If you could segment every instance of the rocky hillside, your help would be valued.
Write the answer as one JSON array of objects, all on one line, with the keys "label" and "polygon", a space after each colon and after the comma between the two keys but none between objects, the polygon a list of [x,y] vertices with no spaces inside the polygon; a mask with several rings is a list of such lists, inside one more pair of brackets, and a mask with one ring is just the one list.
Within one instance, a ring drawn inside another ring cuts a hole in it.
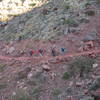
[{"label": "rocky hillside", "polygon": [[[88,23],[89,21],[89,17],[95,15],[95,13],[99,13],[99,9],[96,7],[100,5],[96,3],[98,2],[97,1],[87,0],[20,0],[16,1],[12,0],[1,0],[0,5],[0,18],[1,22],[0,23],[0,39],[3,40],[15,40],[19,38],[21,36],[23,39],[31,37],[35,39],[51,39],[61,35],[68,34],[70,30],[70,32],[77,32],[81,31],[83,23]],[[7,16],[8,21],[1,21],[6,19]]]},{"label": "rocky hillside", "polygon": [[[0,100],[100,100],[100,0],[0,0]],[[41,49],[43,52],[39,52]]]}]

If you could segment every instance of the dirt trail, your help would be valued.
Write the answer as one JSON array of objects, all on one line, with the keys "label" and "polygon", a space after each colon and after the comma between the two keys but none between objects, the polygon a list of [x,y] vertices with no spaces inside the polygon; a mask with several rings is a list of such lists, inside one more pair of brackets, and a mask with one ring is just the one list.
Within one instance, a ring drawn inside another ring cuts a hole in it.
[{"label": "dirt trail", "polygon": [[35,57],[31,58],[33,57],[12,57],[4,56],[0,55],[0,60],[11,61],[12,60],[21,61],[23,61],[21,62],[30,60],[35,61],[44,61],[52,59],[59,59],[59,60],[70,57],[79,56],[92,54],[96,54],[100,53],[100,50],[92,50],[90,51],[86,51],[78,53],[69,53],[67,54],[54,57],[49,56]]}]

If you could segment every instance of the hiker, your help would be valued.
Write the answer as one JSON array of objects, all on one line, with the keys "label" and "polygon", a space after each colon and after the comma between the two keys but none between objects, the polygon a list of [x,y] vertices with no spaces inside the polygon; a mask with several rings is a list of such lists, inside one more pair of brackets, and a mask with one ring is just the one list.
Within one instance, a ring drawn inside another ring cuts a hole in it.
[{"label": "hiker", "polygon": [[41,56],[43,56],[44,51],[42,50],[44,49],[39,49],[38,52],[40,55]]},{"label": "hiker", "polygon": [[56,52],[54,48],[51,50],[51,52],[52,56],[56,56]]},{"label": "hiker", "polygon": [[29,53],[30,56],[33,56],[34,52],[34,50],[30,50]]},{"label": "hiker", "polygon": [[61,48],[60,51],[61,49],[61,53],[65,53],[65,48]]}]

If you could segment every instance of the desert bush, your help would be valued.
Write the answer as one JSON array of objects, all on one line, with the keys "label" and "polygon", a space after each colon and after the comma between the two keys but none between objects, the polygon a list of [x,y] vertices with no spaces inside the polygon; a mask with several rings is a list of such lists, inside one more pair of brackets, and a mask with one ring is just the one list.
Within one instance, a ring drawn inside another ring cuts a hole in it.
[{"label": "desert bush", "polygon": [[35,6],[36,4],[37,3],[33,3],[29,4],[29,6]]},{"label": "desert bush", "polygon": [[25,69],[18,72],[16,78],[16,80],[19,80],[27,78],[28,73],[32,70],[30,69],[32,68],[29,67],[25,68]]},{"label": "desert bush", "polygon": [[6,83],[0,83],[0,90],[4,89],[8,86],[7,85]]},{"label": "desert bush", "polygon": [[79,5],[78,0],[64,0],[63,3],[62,2],[64,9],[66,5],[69,5],[70,6],[70,10],[75,10],[80,8],[80,3]]},{"label": "desert bush", "polygon": [[36,86],[38,87],[31,88],[30,92],[30,96],[31,95],[33,99],[38,100],[39,100],[40,96],[42,95],[40,94],[46,90],[41,88],[43,87],[39,86]]},{"label": "desert bush", "polygon": [[54,88],[52,91],[52,99],[50,100],[60,100],[59,95],[63,94],[62,93],[61,89],[59,88]]},{"label": "desert bush", "polygon": [[0,72],[3,72],[6,65],[4,64],[0,64]]},{"label": "desert bush", "polygon": [[70,73],[68,72],[64,72],[62,79],[65,80],[69,79],[70,77]]},{"label": "desert bush", "polygon": [[37,72],[31,79],[26,82],[30,85],[40,85],[46,82],[46,76],[44,76],[42,72]]},{"label": "desert bush", "polygon": [[95,81],[89,88],[90,91],[94,91],[98,89],[100,89],[100,76],[98,76]]},{"label": "desert bush", "polygon": [[24,90],[22,89],[18,89],[17,91],[16,89],[15,95],[12,95],[11,100],[32,100],[28,93]]},{"label": "desert bush", "polygon": [[20,0],[24,3],[25,0]]},{"label": "desert bush", "polygon": [[86,4],[85,2],[85,7],[92,5],[88,2]]},{"label": "desert bush", "polygon": [[94,63],[94,59],[87,57],[79,56],[81,57],[77,57],[70,62],[69,67],[70,65],[69,70],[70,74],[73,74],[70,76],[74,76],[78,74],[79,74],[80,78],[81,77],[85,76],[83,75],[86,74],[91,71],[93,63]]},{"label": "desert bush", "polygon": [[94,16],[95,15],[95,11],[91,10],[87,11],[84,13],[89,16]]},{"label": "desert bush", "polygon": [[100,0],[96,0],[97,3],[100,3]]},{"label": "desert bush", "polygon": [[69,10],[67,9],[70,9],[70,5],[66,5],[65,8],[65,9]]},{"label": "desert bush", "polygon": [[16,38],[14,33],[10,34],[5,34],[1,35],[1,38],[4,40],[9,42],[10,40],[14,40]]},{"label": "desert bush", "polygon": [[64,23],[71,27],[77,27],[78,25],[78,24],[74,19],[70,18],[69,18],[66,20],[65,18]]},{"label": "desert bush", "polygon": [[70,8],[70,4],[66,3],[68,4],[65,4],[63,5],[65,10],[71,9]]},{"label": "desert bush", "polygon": [[53,96],[59,96],[57,95],[61,94],[61,90],[58,88],[54,88],[52,92]]}]

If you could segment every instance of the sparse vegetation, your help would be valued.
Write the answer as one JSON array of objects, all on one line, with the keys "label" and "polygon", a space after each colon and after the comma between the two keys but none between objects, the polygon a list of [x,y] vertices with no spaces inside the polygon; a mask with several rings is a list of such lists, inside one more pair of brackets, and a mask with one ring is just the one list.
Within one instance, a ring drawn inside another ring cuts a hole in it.
[{"label": "sparse vegetation", "polygon": [[69,72],[65,72],[63,75],[62,79],[65,80],[69,79],[70,77],[70,73]]},{"label": "sparse vegetation", "polygon": [[16,17],[20,15],[21,14],[9,14],[9,16],[12,16]]},{"label": "sparse vegetation", "polygon": [[99,91],[100,87],[100,76],[98,76],[95,81],[89,89],[90,91],[94,91],[98,89]]},{"label": "sparse vegetation", "polygon": [[84,13],[89,16],[94,16],[95,15],[95,11],[91,10],[87,11]]},{"label": "sparse vegetation", "polygon": [[89,23],[89,19],[85,18],[82,18],[78,21],[81,23]]},{"label": "sparse vegetation", "polygon": [[11,99],[12,98],[11,100],[33,100],[31,98],[26,91],[22,89],[18,89],[15,93],[15,95],[12,95]]},{"label": "sparse vegetation", "polygon": [[18,73],[18,77],[17,78],[18,80],[22,79],[27,78],[27,73],[21,71],[21,72]]},{"label": "sparse vegetation", "polygon": [[71,27],[77,27],[78,25],[78,24],[74,19],[70,18],[69,18],[66,20],[65,18],[64,23]]},{"label": "sparse vegetation", "polygon": [[54,88],[52,91],[52,99],[50,100],[59,100],[59,95],[62,93],[60,88]]},{"label": "sparse vegetation", "polygon": [[64,7],[65,11],[66,10],[70,9],[70,4],[65,4]]},{"label": "sparse vegetation", "polygon": [[0,38],[8,42],[11,40],[14,40],[16,38],[14,33],[10,34],[6,34],[2,35],[1,33]]},{"label": "sparse vegetation", "polygon": [[5,67],[7,66],[4,64],[0,64],[0,72],[3,72]]},{"label": "sparse vegetation", "polygon": [[23,2],[26,0],[21,0]]},{"label": "sparse vegetation", "polygon": [[94,100],[93,92],[96,93],[100,88],[100,76],[98,77],[96,76],[100,74],[100,52],[99,48],[100,40],[99,36],[100,18],[99,8],[100,0],[0,0],[0,59],[0,100],[74,100]]},{"label": "sparse vegetation", "polygon": [[96,0],[97,3],[100,3],[100,0]]},{"label": "sparse vegetation", "polygon": [[0,90],[4,89],[8,86],[7,85],[6,83],[0,83]]},{"label": "sparse vegetation", "polygon": [[93,63],[94,63],[94,60],[93,59],[88,57],[84,57],[80,56],[81,57],[78,57],[72,60],[69,65],[70,65],[70,68],[69,69],[71,74],[74,76],[77,74],[79,74],[80,78],[81,77],[85,76],[83,75],[86,74],[91,71]]},{"label": "sparse vegetation", "polygon": [[29,6],[35,6],[36,4],[37,3],[33,3],[29,4]]},{"label": "sparse vegetation", "polygon": [[66,5],[65,8],[66,9],[68,10],[69,8],[70,10],[70,6],[68,5]]},{"label": "sparse vegetation", "polygon": [[44,89],[42,89],[39,85],[38,87],[32,88],[31,92],[31,96],[37,100],[38,100],[41,94],[42,91],[43,93]]},{"label": "sparse vegetation", "polygon": [[88,1],[85,5],[85,7],[90,6],[92,4],[89,2]]},{"label": "sparse vegetation", "polygon": [[54,88],[52,92],[53,96],[59,96],[57,95],[61,94],[61,90],[57,88]]},{"label": "sparse vegetation", "polygon": [[34,75],[30,80],[29,79],[27,83],[31,85],[40,85],[44,83],[45,81],[46,83],[46,78],[43,74],[42,72],[37,72],[36,75]]},{"label": "sparse vegetation", "polygon": [[27,84],[31,86],[36,86],[37,84],[37,80],[35,79],[30,79],[32,80],[27,80]]},{"label": "sparse vegetation", "polygon": [[23,70],[18,72],[17,75],[16,79],[18,80],[22,79],[27,78],[28,73],[31,71],[31,68],[28,67]]}]

